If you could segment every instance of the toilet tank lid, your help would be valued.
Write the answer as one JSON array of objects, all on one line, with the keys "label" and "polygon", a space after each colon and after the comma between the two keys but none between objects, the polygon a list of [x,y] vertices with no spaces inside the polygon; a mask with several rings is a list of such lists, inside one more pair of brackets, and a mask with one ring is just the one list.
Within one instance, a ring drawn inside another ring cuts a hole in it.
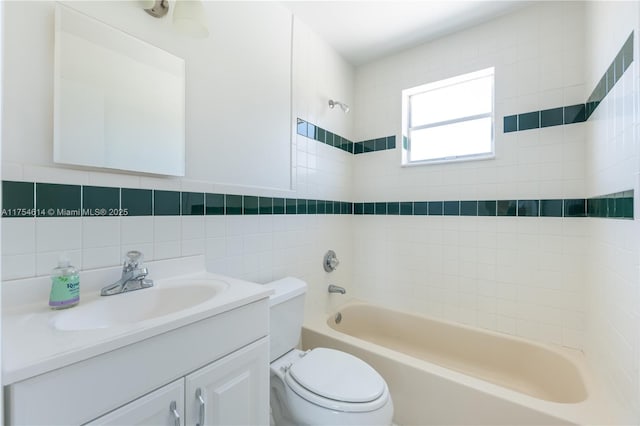
[{"label": "toilet tank lid", "polygon": [[264,284],[264,286],[274,290],[274,293],[269,297],[270,306],[276,305],[295,297],[306,293],[307,284],[303,281],[294,277],[286,277],[281,279]]}]

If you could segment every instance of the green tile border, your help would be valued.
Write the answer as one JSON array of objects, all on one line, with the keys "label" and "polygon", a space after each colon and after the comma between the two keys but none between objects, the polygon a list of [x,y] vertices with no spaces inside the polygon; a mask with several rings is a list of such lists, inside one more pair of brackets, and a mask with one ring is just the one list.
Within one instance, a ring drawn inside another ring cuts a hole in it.
[{"label": "green tile border", "polygon": [[2,217],[33,217],[36,215],[35,204],[35,184],[31,182],[2,181]]},{"label": "green tile border", "polygon": [[552,200],[540,200],[539,215],[542,217],[562,217],[564,210],[564,200],[550,199]]},{"label": "green tile border", "polygon": [[629,219],[634,217],[634,196],[633,191],[626,191],[587,199],[586,204],[586,214],[589,217],[604,218],[618,218]]},{"label": "green tile border", "polygon": [[587,217],[587,199],[565,199],[563,203],[563,213],[565,217]]},{"label": "green tile border", "polygon": [[388,136],[379,138],[362,141],[354,143],[353,152],[354,155],[361,154],[378,151],[395,149],[396,145],[396,135],[391,135],[393,136]]},{"label": "green tile border", "polygon": [[82,216],[102,216],[109,213],[117,211],[120,207],[120,188],[87,186],[82,186]]},{"label": "green tile border", "polygon": [[121,188],[121,193],[120,210],[122,215],[133,216],[153,216],[153,190],[143,189]]},{"label": "green tile border", "polygon": [[205,193],[205,215],[225,215],[225,194]]},{"label": "green tile border", "polygon": [[296,127],[296,134],[309,138],[352,154],[360,154],[377,151],[395,149],[396,147],[396,135],[387,136],[358,142],[349,141],[348,139],[300,118],[297,118]]},{"label": "green tile border", "polygon": [[259,197],[259,203],[258,201],[259,207],[259,214],[262,215],[270,215],[274,213],[273,200],[273,198],[269,197]]},{"label": "green tile border", "polygon": [[518,200],[517,205],[517,216],[530,217],[535,217],[539,216],[539,212],[540,200]]},{"label": "green tile border", "polygon": [[497,200],[497,216],[507,216],[505,217],[513,216],[517,216],[517,208],[518,200]]},{"label": "green tile border", "polygon": [[41,183],[36,183],[35,197],[36,217],[73,217],[82,215],[82,188],[76,185]]},{"label": "green tile border", "polygon": [[243,215],[243,196],[241,195],[229,194],[225,194],[225,215]]},{"label": "green tile border", "polygon": [[444,215],[447,216],[456,216],[460,215],[460,201],[445,201],[444,204]]},{"label": "green tile border", "polygon": [[606,71],[599,81],[586,102],[586,115],[587,119],[591,116],[598,106],[615,85],[633,61],[633,44],[634,32],[631,32],[627,39]]},{"label": "green tile border", "polygon": [[205,193],[186,192],[182,192],[181,199],[182,206],[181,207],[181,211],[182,215],[204,215],[206,206],[205,203]]},{"label": "green tile border", "polygon": [[297,118],[296,130],[297,134],[317,141],[342,150],[349,153],[354,153],[354,143],[346,138],[343,137],[300,118]]},{"label": "green tile border", "polygon": [[633,205],[634,199],[633,190],[591,198],[565,199],[544,199],[536,200],[532,199],[516,200],[469,200],[435,201],[371,202],[353,202],[354,215],[391,215],[440,216],[495,217],[541,217],[574,218],[585,217],[627,219],[634,219]]},{"label": "green tile border", "polygon": [[297,205],[297,214],[307,214],[307,200],[303,199],[297,199],[296,203]]},{"label": "green tile border", "polygon": [[583,122],[587,120],[586,110],[587,104],[579,104],[575,105],[561,107],[512,115],[503,117],[503,133],[508,133],[548,127],[578,123]]},{"label": "green tile border", "polygon": [[619,80],[633,61],[633,44],[634,32],[631,33],[595,87],[585,103],[580,104],[518,114],[503,117],[503,133],[508,133],[546,127],[579,123],[588,120],[598,106]]},{"label": "green tile border", "polygon": [[176,191],[153,190],[153,216],[175,216],[181,214],[181,192]]},{"label": "green tile border", "polygon": [[488,201],[478,201],[478,216],[497,216],[497,200],[490,200]]},{"label": "green tile border", "polygon": [[255,215],[259,214],[259,197],[255,196],[248,196],[244,195],[243,198],[243,215]]},{"label": "green tile border", "polygon": [[526,113],[518,114],[518,130],[527,130],[541,127],[540,126],[540,111],[530,112]]},{"label": "green tile border", "polygon": [[410,202],[400,202],[400,214],[403,215],[413,215],[414,213],[414,203]]},{"label": "green tile border", "polygon": [[428,215],[434,215],[438,216],[443,215],[444,209],[444,201],[428,201],[428,207],[427,209]]},{"label": "green tile border", "polygon": [[287,198],[285,200],[285,214],[289,215],[293,214],[297,214],[297,199]]},{"label": "green tile border", "polygon": [[337,200],[322,200],[257,196],[249,195],[170,191],[131,188],[101,187],[10,181],[3,181],[2,217],[126,216],[207,215],[322,215],[326,214],[355,215],[439,216],[522,217],[582,217],[628,219],[634,219],[634,190],[588,198],[503,200],[445,200],[352,202]]},{"label": "green tile border", "polygon": [[460,201],[460,216],[477,216],[478,214],[478,201],[470,201],[464,200],[466,201]]},{"label": "green tile border", "polygon": [[285,199],[283,198],[273,198],[273,214],[277,214],[276,215],[285,213]]}]

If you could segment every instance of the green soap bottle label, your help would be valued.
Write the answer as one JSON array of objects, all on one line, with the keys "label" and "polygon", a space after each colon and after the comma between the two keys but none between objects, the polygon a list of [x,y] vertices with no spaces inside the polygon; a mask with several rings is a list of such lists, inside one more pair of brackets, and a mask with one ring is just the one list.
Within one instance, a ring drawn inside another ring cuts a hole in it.
[{"label": "green soap bottle label", "polygon": [[67,275],[52,277],[52,283],[50,297],[49,306],[54,307],[62,307],[74,304],[79,301],[79,275],[75,274],[76,275]]}]

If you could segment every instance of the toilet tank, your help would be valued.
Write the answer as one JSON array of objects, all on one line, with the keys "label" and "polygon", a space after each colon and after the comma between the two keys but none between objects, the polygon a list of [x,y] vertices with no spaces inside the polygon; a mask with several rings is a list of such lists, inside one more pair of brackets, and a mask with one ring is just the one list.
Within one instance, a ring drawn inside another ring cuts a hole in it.
[{"label": "toilet tank", "polygon": [[306,292],[307,284],[302,280],[292,277],[288,277],[265,284],[266,287],[271,288],[276,292],[270,296],[270,361],[273,361],[297,346],[300,336],[304,315],[304,297]]}]

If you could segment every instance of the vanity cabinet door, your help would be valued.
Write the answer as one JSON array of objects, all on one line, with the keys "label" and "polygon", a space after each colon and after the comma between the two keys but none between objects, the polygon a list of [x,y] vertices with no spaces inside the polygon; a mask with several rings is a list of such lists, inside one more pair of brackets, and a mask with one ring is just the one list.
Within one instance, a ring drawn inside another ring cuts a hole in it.
[{"label": "vanity cabinet door", "polygon": [[93,426],[101,425],[110,425],[114,426],[127,425],[142,425],[175,426],[184,425],[184,379],[179,379],[125,405],[86,424]]},{"label": "vanity cabinet door", "polygon": [[186,425],[269,425],[269,373],[268,338],[263,338],[217,361],[202,368],[187,376],[185,388],[187,415]]}]

